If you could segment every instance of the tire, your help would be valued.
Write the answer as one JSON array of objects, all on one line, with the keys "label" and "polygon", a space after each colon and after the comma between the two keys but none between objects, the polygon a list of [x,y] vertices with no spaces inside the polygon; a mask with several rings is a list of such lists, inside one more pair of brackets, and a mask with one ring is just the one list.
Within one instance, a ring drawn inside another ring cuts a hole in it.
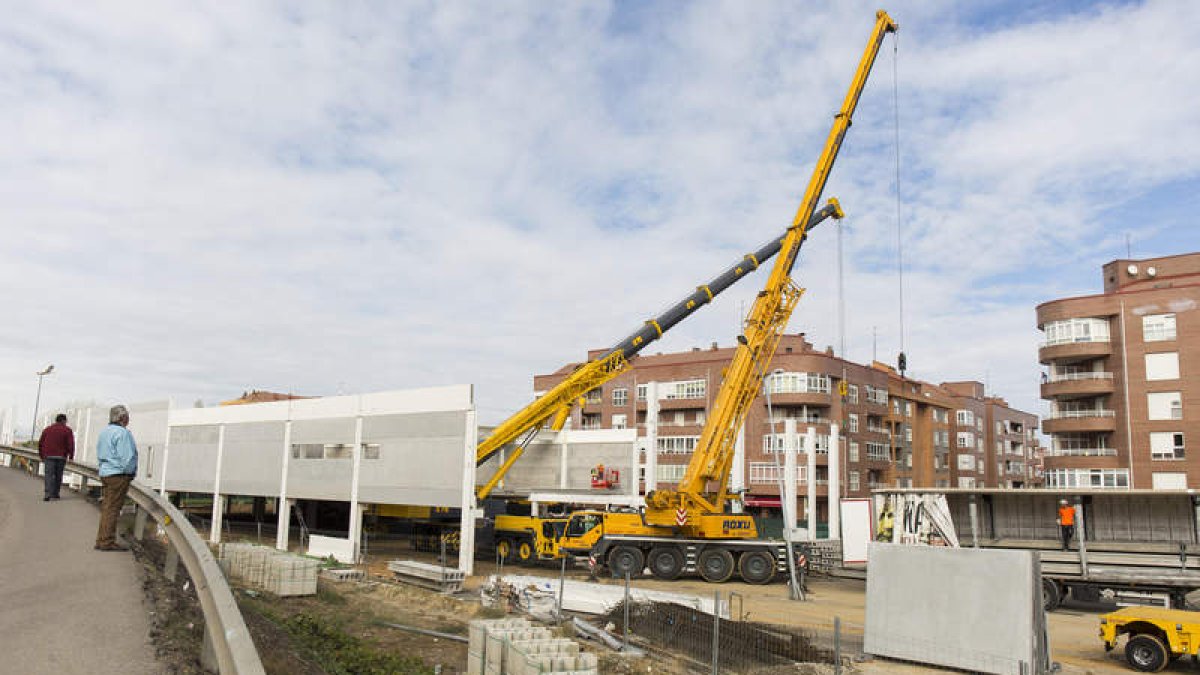
[{"label": "tire", "polygon": [[698,568],[702,578],[711,583],[723,583],[732,577],[735,567],[733,556],[728,550],[721,548],[708,548],[701,552],[698,559]]},{"label": "tire", "polygon": [[1052,580],[1048,579],[1042,579],[1042,594],[1044,610],[1048,612],[1056,610],[1060,606],[1062,598],[1062,592],[1060,586]]},{"label": "tire", "polygon": [[631,578],[636,578],[641,574],[645,564],[643,553],[637,547],[623,545],[615,547],[608,555],[607,560],[608,566],[614,577],[623,578],[628,573]]},{"label": "tire", "polygon": [[759,585],[768,584],[773,580],[776,572],[776,559],[765,551],[750,551],[741,554],[738,563],[738,568],[741,578],[748,583]]},{"label": "tire", "polygon": [[1144,633],[1130,637],[1126,645],[1125,653],[1130,666],[1139,671],[1146,672],[1159,672],[1166,666],[1170,659],[1168,650],[1159,637]]},{"label": "tire", "polygon": [[680,576],[684,568],[684,557],[679,548],[672,546],[663,546],[652,549],[647,560],[651,572],[654,577],[665,580],[675,580]]},{"label": "tire", "polygon": [[528,540],[522,540],[516,543],[516,554],[518,562],[525,564],[533,562],[536,558],[534,547],[532,542]]},{"label": "tire", "polygon": [[515,548],[513,540],[508,538],[503,538],[498,541],[496,545],[496,550],[497,556],[502,563],[507,564],[512,560]]}]

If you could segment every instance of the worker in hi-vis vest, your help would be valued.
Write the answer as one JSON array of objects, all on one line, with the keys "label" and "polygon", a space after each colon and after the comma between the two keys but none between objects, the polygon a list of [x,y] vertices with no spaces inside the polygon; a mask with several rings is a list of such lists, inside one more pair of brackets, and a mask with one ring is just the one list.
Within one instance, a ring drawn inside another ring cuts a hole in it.
[{"label": "worker in hi-vis vest", "polygon": [[1067,550],[1074,532],[1075,516],[1075,511],[1073,507],[1069,505],[1068,500],[1064,499],[1059,502],[1057,522],[1060,528],[1062,544],[1062,550]]}]

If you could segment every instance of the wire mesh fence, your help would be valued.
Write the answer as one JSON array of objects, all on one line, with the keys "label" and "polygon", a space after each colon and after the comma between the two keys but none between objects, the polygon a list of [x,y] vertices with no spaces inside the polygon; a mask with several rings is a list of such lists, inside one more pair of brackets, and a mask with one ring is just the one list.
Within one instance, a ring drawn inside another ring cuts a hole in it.
[{"label": "wire mesh fence", "polygon": [[[800,663],[838,664],[857,659],[863,654],[863,636],[861,627],[846,627],[837,622],[824,627],[797,627],[728,619],[716,619],[709,613],[693,608],[670,603],[648,602],[630,602],[628,616],[629,640],[637,646],[666,652],[708,672],[746,674],[767,672],[776,667]],[[608,613],[607,618],[621,633],[625,626],[625,604],[621,603]]]}]

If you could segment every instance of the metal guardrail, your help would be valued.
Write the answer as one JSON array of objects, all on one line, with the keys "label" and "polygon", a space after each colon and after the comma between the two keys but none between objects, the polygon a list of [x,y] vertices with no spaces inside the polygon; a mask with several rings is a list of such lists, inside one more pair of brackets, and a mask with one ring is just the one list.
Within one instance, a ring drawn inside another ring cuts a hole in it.
[{"label": "metal guardrail", "polygon": [[[135,526],[134,537],[141,539],[146,514],[153,519],[167,536],[171,546],[166,563],[168,576],[173,575],[173,566],[181,559],[194,585],[206,624],[205,649],[211,649],[219,673],[237,675],[256,675],[265,673],[259,655],[224,575],[208,547],[182,513],[163,497],[151,489],[132,483],[127,494],[137,505],[139,511]],[[96,467],[67,461],[65,471],[93,480],[100,480]],[[37,453],[8,446],[0,446],[0,453],[37,462],[41,461]]]}]

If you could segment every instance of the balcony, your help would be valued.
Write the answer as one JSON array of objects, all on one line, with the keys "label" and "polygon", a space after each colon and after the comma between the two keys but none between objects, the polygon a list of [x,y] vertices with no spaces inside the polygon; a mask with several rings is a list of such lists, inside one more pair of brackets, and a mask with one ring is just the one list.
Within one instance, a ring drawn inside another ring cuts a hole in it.
[{"label": "balcony", "polygon": [[1114,392],[1113,372],[1083,372],[1061,374],[1053,376],[1041,384],[1041,399],[1065,399],[1110,394]]},{"label": "balcony", "polygon": [[1091,410],[1070,410],[1051,412],[1043,421],[1043,432],[1048,434],[1065,433],[1110,432],[1116,430],[1115,410],[1093,409]]},{"label": "balcony", "polygon": [[832,399],[832,394],[825,392],[788,392],[786,393],[772,393],[770,396],[772,406],[784,406],[803,405],[827,407],[831,405]]},{"label": "balcony", "polygon": [[1107,337],[1095,337],[1093,338],[1076,338],[1070,341],[1045,341],[1039,349],[1039,360],[1041,364],[1060,363],[1069,363],[1086,361],[1112,354],[1111,340]]},{"label": "balcony", "polygon": [[1101,447],[1091,447],[1089,448],[1066,448],[1050,449],[1046,451],[1045,457],[1093,457],[1116,456],[1117,452],[1115,448]]}]

